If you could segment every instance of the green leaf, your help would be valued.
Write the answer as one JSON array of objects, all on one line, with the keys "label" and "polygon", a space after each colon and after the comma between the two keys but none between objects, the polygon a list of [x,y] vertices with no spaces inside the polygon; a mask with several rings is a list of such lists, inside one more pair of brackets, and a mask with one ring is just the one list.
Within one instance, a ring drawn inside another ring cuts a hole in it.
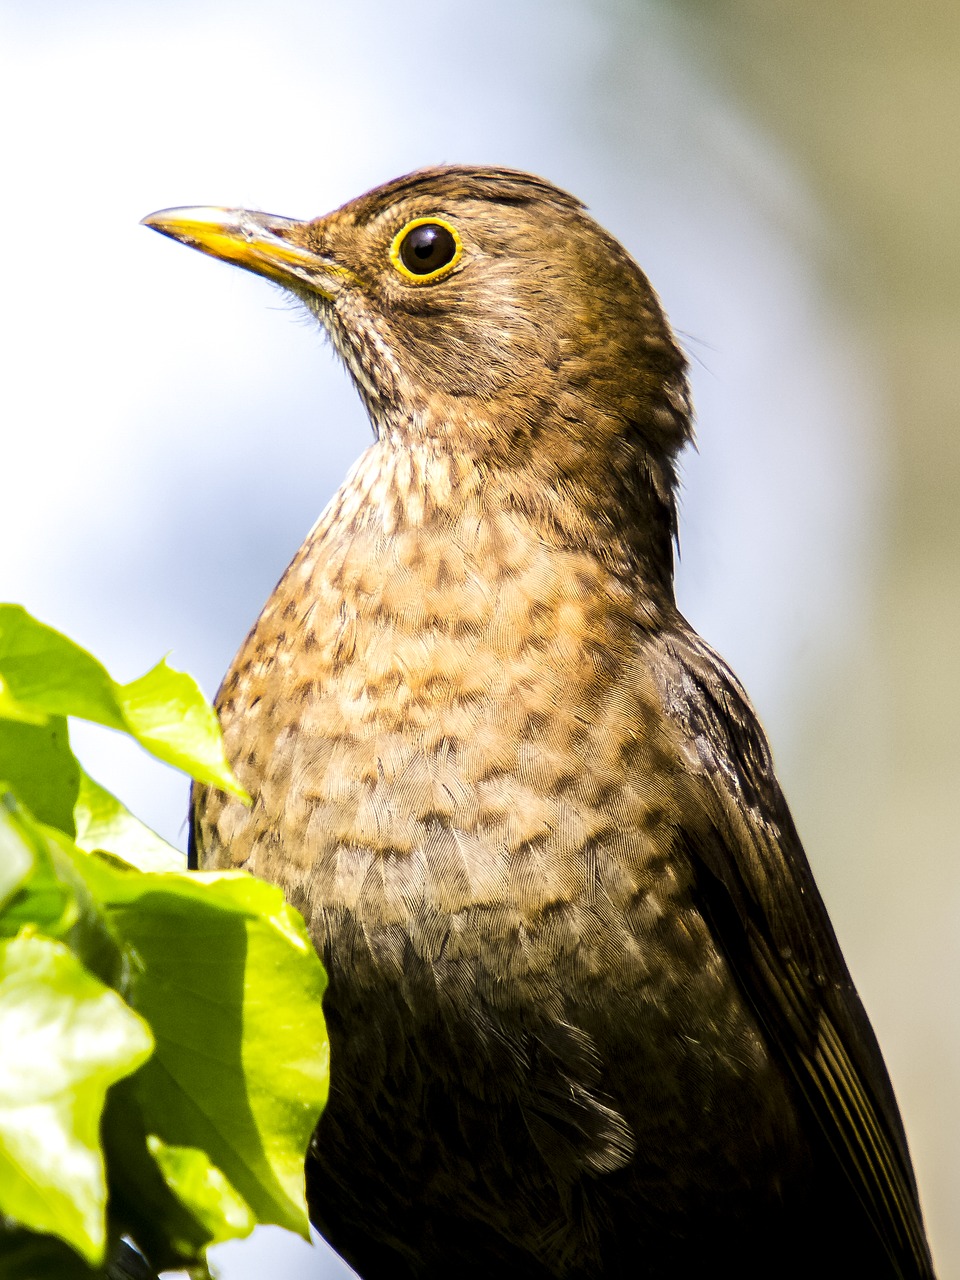
[{"label": "green leaf", "polygon": [[[90,1267],[64,1242],[52,1236],[40,1234],[0,1222],[0,1276],[5,1280],[120,1280],[154,1274],[144,1268],[149,1267],[121,1242],[118,1234],[112,1233],[108,1244],[107,1259],[104,1266]],[[190,1280],[210,1280],[209,1273],[204,1269],[190,1272]]]},{"label": "green leaf", "polygon": [[85,967],[105,984],[116,988],[121,984],[126,961],[107,927],[106,918],[76,867],[76,859],[84,856],[63,832],[38,822],[8,794],[0,806],[0,836],[9,844],[17,842],[30,850],[32,869],[0,911],[0,937],[11,938],[22,930],[41,931],[66,943]]},{"label": "green leaf", "polygon": [[225,757],[217,719],[193,678],[168,666],[165,659],[139,679],[125,685],[117,684],[95,658],[59,632],[37,621],[20,606],[3,603],[0,607],[0,684],[16,716],[5,722],[8,726],[31,715],[77,716],[129,734],[154,756],[204,782],[247,799],[246,794],[235,780]]},{"label": "green leaf", "polygon": [[168,1181],[149,1148],[150,1132],[142,1112],[137,1076],[120,1081],[111,1090],[107,1100],[102,1129],[108,1174],[108,1200],[112,1226],[134,1239],[159,1270],[185,1267],[198,1268],[211,1241],[211,1229],[177,1193],[174,1179]]},{"label": "green leaf", "polygon": [[152,1133],[147,1138],[147,1147],[157,1163],[168,1186],[206,1228],[210,1244],[250,1235],[257,1221],[250,1208],[224,1175],[210,1160],[205,1152],[196,1148],[168,1145]]},{"label": "green leaf", "polygon": [[106,670],[95,658],[59,632],[39,622],[18,605],[4,604],[0,606],[0,674],[11,694],[18,702],[38,711],[61,716],[73,715],[121,730],[126,729],[113,681]]},{"label": "green leaf", "polygon": [[76,1252],[62,1241],[51,1236],[38,1234],[0,1221],[0,1275],[5,1280],[103,1280],[103,1271],[99,1268],[93,1269],[83,1262]]},{"label": "green leaf", "polygon": [[224,753],[218,719],[193,678],[170,667],[164,659],[143,676],[117,689],[125,721],[130,731],[145,748],[158,758],[190,774],[198,780],[215,786],[246,799],[246,794],[234,778]]},{"label": "green leaf", "polygon": [[46,714],[25,704],[19,702],[10,691],[1,675],[0,678],[0,718],[34,724],[42,724],[46,722],[47,718]]},{"label": "green leaf", "polygon": [[0,910],[9,901],[27,878],[35,865],[35,853],[31,842],[20,829],[13,816],[12,796],[0,795]]},{"label": "green leaf", "polygon": [[62,1238],[92,1265],[102,1262],[106,1241],[106,1185],[98,1128],[108,1086],[135,1070],[149,1057],[153,1041],[147,1024],[123,1003],[119,996],[92,976],[63,943],[24,932],[15,939],[0,942],[0,1173],[0,1211],[21,1225]]},{"label": "green leaf", "polygon": [[185,869],[185,855],[168,843],[138,819],[113,795],[81,770],[79,782],[79,792],[74,810],[77,846],[88,852],[100,850],[115,854],[143,871],[179,871]]},{"label": "green leaf", "polygon": [[66,719],[53,715],[44,725],[37,725],[0,719],[0,778],[12,788],[19,798],[38,819],[63,831],[71,837],[74,833],[74,810],[79,788],[80,769],[70,747]]},{"label": "green leaf", "polygon": [[300,916],[285,904],[281,891],[242,873],[145,874],[107,857],[85,857],[81,873],[108,915],[111,930],[136,961],[129,980],[129,1002],[151,1023],[157,1045],[153,1056],[126,1088],[136,1096],[146,1132],[156,1134],[168,1145],[201,1148],[261,1220],[308,1234],[303,1186],[303,1162],[307,1146],[327,1096],[330,1054],[320,1002],[327,979]]},{"label": "green leaf", "polygon": [[79,910],[73,884],[62,880],[54,868],[47,839],[41,830],[17,804],[13,796],[8,792],[0,805],[0,859],[15,859],[22,867],[24,859],[29,859],[29,873],[19,879],[0,910],[0,937],[14,937],[23,927],[41,928],[45,933],[58,937],[66,935],[78,922]]}]

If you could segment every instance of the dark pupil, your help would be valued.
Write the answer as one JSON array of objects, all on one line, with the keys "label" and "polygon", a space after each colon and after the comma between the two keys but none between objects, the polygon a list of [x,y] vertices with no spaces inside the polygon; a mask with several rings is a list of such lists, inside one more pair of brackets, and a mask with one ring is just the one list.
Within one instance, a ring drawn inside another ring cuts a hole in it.
[{"label": "dark pupil", "polygon": [[453,258],[456,252],[456,243],[450,231],[441,225],[435,224],[424,224],[414,228],[404,237],[400,247],[400,257],[404,265],[414,275],[427,275],[448,264]]}]

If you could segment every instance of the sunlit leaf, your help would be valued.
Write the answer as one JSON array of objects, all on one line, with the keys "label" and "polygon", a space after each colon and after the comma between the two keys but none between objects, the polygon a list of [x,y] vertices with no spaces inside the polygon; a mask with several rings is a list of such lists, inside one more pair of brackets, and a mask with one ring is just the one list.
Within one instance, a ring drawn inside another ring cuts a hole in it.
[{"label": "sunlit leaf", "polygon": [[21,830],[13,815],[13,809],[9,802],[11,798],[0,794],[0,909],[4,906],[24,882],[34,866],[35,854],[32,843]]},{"label": "sunlit leaf", "polygon": [[18,703],[49,714],[62,716],[73,715],[122,730],[126,728],[113,681],[104,667],[91,655],[59,632],[37,621],[19,605],[1,604],[0,609],[0,673],[8,690]]},{"label": "sunlit leaf", "polygon": [[41,711],[17,700],[10,691],[4,679],[0,675],[0,718],[34,724],[42,724],[46,722],[48,716]]},{"label": "sunlit leaf", "polygon": [[139,820],[112,794],[81,770],[78,795],[74,811],[77,846],[89,852],[100,850],[115,854],[144,871],[175,871],[185,869],[185,856]]},{"label": "sunlit leaf", "polygon": [[100,1119],[108,1086],[136,1069],[151,1054],[152,1038],[146,1023],[126,1006],[117,994],[93,977],[62,942],[25,933],[0,943],[0,1208],[7,1217],[35,1230],[51,1233],[69,1243],[90,1263],[101,1262],[106,1242],[106,1185],[99,1133]]},{"label": "sunlit leaf", "polygon": [[208,1232],[210,1244],[248,1235],[256,1224],[256,1220],[248,1205],[221,1171],[210,1160],[205,1152],[196,1148],[169,1145],[153,1134],[147,1136],[147,1147],[157,1163],[168,1186],[202,1223]]},{"label": "sunlit leaf", "polygon": [[39,725],[0,719],[0,777],[39,820],[56,827],[71,836],[74,832],[74,810],[79,788],[80,769],[70,747],[66,719],[53,714],[45,724]]},{"label": "sunlit leaf", "polygon": [[[18,605],[0,604],[0,685],[21,720],[32,713],[44,716],[77,716],[129,734],[153,755],[203,781],[245,798],[226,761],[216,717],[193,678],[168,666],[164,659],[143,676],[127,684],[117,683],[94,657],[56,630],[39,622]],[[12,727],[15,720],[0,721],[0,727]],[[40,817],[40,812],[25,795],[26,801]]]},{"label": "sunlit leaf", "polygon": [[62,880],[54,868],[47,839],[32,818],[17,804],[14,796],[8,792],[0,803],[0,877],[12,865],[22,866],[28,859],[28,874],[18,876],[4,899],[0,913],[0,936],[12,938],[23,928],[33,927],[53,936],[64,937],[78,921],[79,910],[73,885]]},{"label": "sunlit leaf", "polygon": [[301,920],[275,889],[240,873],[210,875],[183,871],[183,856],[137,820],[120,801],[82,771],[70,749],[66,716],[79,715],[127,733],[157,756],[208,783],[240,793],[225,760],[216,716],[191,678],[161,663],[130,685],[118,685],[91,655],[15,606],[0,606],[0,1277],[102,1277],[102,1253],[128,1232],[159,1266],[183,1265],[203,1277],[207,1246],[248,1232],[260,1220],[307,1233],[302,1162],[328,1088],[328,1049],[320,1002],[326,978]]},{"label": "sunlit leaf", "polygon": [[219,725],[215,714],[192,677],[171,667],[163,660],[142,677],[117,689],[126,725],[142,745],[155,756],[203,781],[244,798],[245,794],[233,776],[224,753]]},{"label": "sunlit leaf", "polygon": [[131,974],[128,999],[151,1024],[157,1043],[155,1055],[128,1085],[136,1093],[147,1130],[169,1144],[203,1149],[261,1220],[307,1234],[303,1181],[304,1154],[328,1092],[329,1052],[321,1006],[325,975],[299,915],[287,906],[279,890],[242,873],[144,874],[106,857],[87,858],[83,875],[107,913],[112,931],[138,958],[137,970]]}]

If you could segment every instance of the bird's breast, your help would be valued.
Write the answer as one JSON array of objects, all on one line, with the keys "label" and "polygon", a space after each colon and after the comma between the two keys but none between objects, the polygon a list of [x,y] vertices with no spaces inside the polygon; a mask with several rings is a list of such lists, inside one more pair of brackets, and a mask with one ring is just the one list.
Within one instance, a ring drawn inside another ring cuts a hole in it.
[{"label": "bird's breast", "polygon": [[[255,805],[249,810],[222,796],[209,796],[200,817],[206,860],[242,866],[281,884],[309,918],[350,912],[379,929],[395,927],[417,937],[427,924],[486,909],[512,926],[597,934],[606,914],[642,911],[651,923],[671,916],[673,895],[685,892],[673,854],[675,750],[650,683],[636,667],[637,631],[629,590],[592,557],[546,546],[511,512],[395,529],[361,528],[348,537],[317,536],[303,547],[239,655],[221,690],[220,709],[228,752]],[[421,939],[427,949],[440,947],[444,929]]]},{"label": "bird's breast", "polygon": [[[341,1071],[339,1089],[363,1093],[343,1108],[410,1107],[410,1135],[418,1130],[417,1104],[404,1101],[432,1074],[475,1102],[478,1133],[487,1131],[489,1082],[499,1080],[510,1103],[498,1121],[508,1133],[518,1118],[557,1179],[620,1168],[630,1157],[638,1134],[651,1152],[689,1151],[676,1167],[693,1168],[699,1130],[687,1124],[688,1113],[724,1112],[771,1073],[763,1043],[694,903],[691,868],[678,846],[680,753],[640,655],[643,647],[628,588],[587,556],[546,547],[507,514],[479,521],[309,541],[300,552],[227,676],[219,701],[228,754],[254,802],[250,809],[216,791],[203,794],[196,812],[204,865],[241,866],[281,885],[305,917],[331,975],[330,1024]],[[605,1063],[634,1061],[654,1107],[610,1099]],[[781,1122],[785,1103],[779,1093],[757,1126],[760,1146]],[[648,1176],[658,1185],[680,1177],[657,1158]]]}]

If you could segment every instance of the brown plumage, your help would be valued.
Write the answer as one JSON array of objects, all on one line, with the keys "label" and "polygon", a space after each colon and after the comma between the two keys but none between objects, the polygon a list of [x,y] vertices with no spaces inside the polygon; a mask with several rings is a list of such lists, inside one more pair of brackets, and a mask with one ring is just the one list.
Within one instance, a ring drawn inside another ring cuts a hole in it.
[{"label": "brown plumage", "polygon": [[194,798],[194,841],[201,866],[245,868],[280,884],[305,917],[329,971],[333,1085],[306,1167],[312,1218],[366,1280],[463,1277],[933,1276],[905,1138],[878,1046],[851,982],[774,774],[765,739],[738,681],[676,611],[672,589],[676,456],[691,435],[684,360],[642,272],[575,200],[536,177],[498,169],[439,168],[403,177],[311,223],[227,210],[174,210],[147,220],[159,230],[283,283],[318,316],[353,375],[377,435],[309,535],[240,651],[217,697],[228,752],[254,806],[199,787]]}]

